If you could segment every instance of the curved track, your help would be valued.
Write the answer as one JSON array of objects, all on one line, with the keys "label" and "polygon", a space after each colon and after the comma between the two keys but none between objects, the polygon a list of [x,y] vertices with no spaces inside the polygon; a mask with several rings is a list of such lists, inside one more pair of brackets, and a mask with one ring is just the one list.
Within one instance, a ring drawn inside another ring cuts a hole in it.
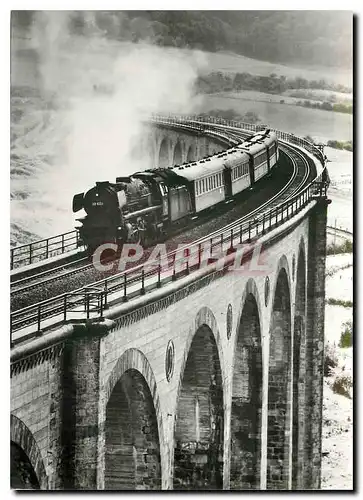
[{"label": "curved track", "polygon": [[[13,278],[11,282],[11,308],[17,311],[16,299],[22,295],[31,293],[31,296],[26,304],[21,300],[21,307],[25,307],[36,302],[36,296],[33,292],[44,286],[51,287],[53,283],[61,281],[79,274],[86,273],[93,269],[93,264],[86,264],[89,258],[85,257],[66,264],[62,263],[40,273],[30,275],[20,279]],[[238,143],[245,139],[249,134],[246,132],[241,132],[237,134],[230,134],[230,145],[234,142]],[[196,126],[186,127],[186,128],[194,130]]]},{"label": "curved track", "polygon": [[[101,304],[101,309],[111,302],[114,298],[119,300],[120,291],[124,293],[124,299],[145,293],[145,284],[149,278],[154,278],[152,289],[160,285],[160,271],[156,269],[145,273],[143,263],[129,270],[116,274],[110,278],[97,281],[76,290],[70,294],[63,294],[37,304],[18,310],[12,314],[12,332],[36,323],[40,329],[40,323],[45,324],[49,318],[64,314],[64,320],[68,311],[76,311],[79,307],[87,309],[87,315],[92,315],[92,301],[96,299],[95,309],[100,306],[99,301],[107,300],[107,303]],[[193,247],[207,241],[212,243],[212,247],[223,246],[228,240],[233,245],[238,239],[242,243],[247,229],[250,237],[259,236],[258,227],[262,228],[262,233],[269,219],[270,226],[274,208],[276,207],[276,227],[284,218],[284,205],[289,211],[289,201],[304,189],[310,180],[316,176],[314,161],[291,146],[285,144],[281,147],[289,157],[294,167],[294,172],[289,182],[275,196],[244,216],[218,230],[211,233],[193,242]],[[169,261],[175,259],[175,251],[168,254]],[[251,235],[251,219],[254,223]],[[106,289],[107,297],[103,298],[103,293]],[[169,280],[174,278],[170,276],[162,279]],[[139,285],[139,290],[132,290]],[[269,216],[265,214],[269,208]]]},{"label": "curved track", "polygon": [[[52,268],[39,274],[29,276],[11,283],[11,306],[12,310],[17,310],[35,304],[40,300],[36,290],[43,288],[47,291],[47,295],[46,299],[51,298],[53,288],[55,296],[64,283],[62,292],[73,290],[70,280],[78,275],[84,277],[88,272],[89,276],[89,282],[99,280],[108,276],[101,273],[96,273],[93,264],[86,263],[88,258],[83,258],[67,264]],[[292,177],[280,191],[266,201],[256,209],[251,211],[243,217],[236,220],[231,224],[225,225],[226,230],[232,228],[234,224],[238,224],[250,217],[252,217],[268,207],[273,207],[276,200],[281,203],[296,192],[303,187],[306,180],[302,177],[308,169],[294,167],[301,161],[302,155],[295,152],[291,147],[284,146],[281,148],[294,166]],[[246,133],[235,133],[231,135],[236,142],[239,142],[245,138]],[[205,237],[209,239],[219,233],[221,229],[220,228]],[[289,189],[292,184],[297,187],[292,191]],[[74,289],[79,287],[73,286]]]}]

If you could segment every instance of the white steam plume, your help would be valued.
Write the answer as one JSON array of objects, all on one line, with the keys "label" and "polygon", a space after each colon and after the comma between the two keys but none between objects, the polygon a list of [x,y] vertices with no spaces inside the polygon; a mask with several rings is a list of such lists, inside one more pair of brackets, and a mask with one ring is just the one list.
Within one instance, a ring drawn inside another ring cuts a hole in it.
[{"label": "white steam plume", "polygon": [[[86,37],[71,35],[68,29],[71,13],[63,12],[40,12],[35,19],[32,32],[32,43],[39,56],[39,73],[38,84],[43,99],[53,104],[24,114],[18,129],[16,151],[18,156],[26,155],[32,167],[31,180],[15,179],[11,188],[19,189],[25,181],[28,197],[23,201],[15,200],[12,204],[12,220],[27,229],[43,237],[71,229],[73,222],[71,207],[73,194],[87,190],[98,180],[114,180],[117,175],[128,174],[149,167],[148,157],[137,160],[132,156],[132,148],[145,132],[142,118],[154,112],[188,113],[198,111],[198,99],[193,95],[192,88],[200,67],[204,65],[204,58],[200,53],[166,49],[144,44],[133,44],[107,40],[97,33]],[[89,13],[88,26],[92,30],[93,17]],[[21,128],[27,123],[27,132],[22,134]]]}]

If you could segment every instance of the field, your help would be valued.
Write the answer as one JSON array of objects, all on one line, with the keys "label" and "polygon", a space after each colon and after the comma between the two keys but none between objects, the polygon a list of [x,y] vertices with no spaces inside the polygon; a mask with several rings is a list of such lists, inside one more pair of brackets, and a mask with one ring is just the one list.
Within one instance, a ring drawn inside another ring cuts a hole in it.
[{"label": "field", "polygon": [[313,136],[317,140],[325,143],[329,140],[352,140],[353,134],[352,126],[353,122],[352,115],[337,113],[315,109],[304,108],[288,104],[280,104],[279,100],[285,98],[282,96],[271,96],[257,92],[249,92],[248,97],[236,98],[236,94],[219,96],[219,95],[205,95],[202,106],[203,113],[215,109],[227,110],[231,108],[242,115],[250,111],[255,112],[259,117],[262,123],[275,128],[302,136],[309,135]]},{"label": "field", "polygon": [[[258,115],[262,123],[302,136],[309,135],[320,141],[352,139],[352,115],[298,107],[294,105],[295,98],[250,91],[239,94],[205,96],[196,100],[191,93],[193,82],[198,75],[214,71],[241,72],[262,75],[276,74],[291,77],[302,76],[310,80],[321,78],[348,86],[352,86],[352,73],[335,68],[317,67],[298,68],[258,61],[230,53],[211,53],[178,49],[162,49],[141,44],[135,45],[99,41],[91,44],[79,39],[75,45],[69,45],[69,40],[51,44],[43,40],[44,51],[41,68],[37,68],[37,60],[29,49],[30,41],[20,36],[13,40],[12,67],[12,91],[21,89],[25,94],[12,98],[11,147],[11,234],[13,243],[24,243],[40,237],[47,237],[72,228],[71,199],[76,190],[84,190],[102,175],[102,179],[109,178],[125,166],[131,143],[140,131],[140,108],[145,113],[162,111],[207,112],[213,109],[233,109],[242,115],[251,110]],[[351,445],[352,441],[351,400],[332,393],[331,388],[325,382],[324,397],[324,430],[323,451],[328,452],[323,462],[323,489],[351,488]],[[329,194],[333,201],[329,208],[329,224],[352,229],[352,153],[326,148],[332,184]],[[339,339],[341,324],[351,317],[352,310],[338,306],[326,306],[326,339],[335,342]],[[352,268],[327,281],[327,297],[352,297]],[[115,90],[114,94],[98,96],[92,91],[97,84]],[[47,95],[40,94],[46,87]]]},{"label": "field", "polygon": [[[332,388],[335,380],[343,376],[352,379],[353,375],[352,369],[353,357],[352,347],[340,348],[339,342],[343,324],[348,321],[352,321],[352,307],[347,307],[326,305],[325,314],[325,346],[333,347],[338,364],[331,377],[324,377],[323,429],[323,438],[322,449],[323,453],[322,470],[322,489],[352,489],[353,461],[353,453],[352,449],[353,437],[353,406],[352,399],[340,394],[333,392]],[[353,297],[352,279],[353,275],[353,258],[351,253],[327,257],[327,272],[332,275],[326,278],[326,299],[331,297],[351,301]]]},{"label": "field", "polygon": [[240,72],[247,72],[258,75],[265,76],[275,73],[279,76],[282,75],[293,78],[299,76],[301,76],[309,80],[324,79],[336,83],[351,87],[353,80],[352,72],[349,70],[343,70],[340,68],[321,66],[316,66],[296,67],[264,61],[256,60],[243,56],[231,53],[214,53],[202,52],[207,61],[207,68],[208,72],[215,71],[229,72],[233,73]]}]

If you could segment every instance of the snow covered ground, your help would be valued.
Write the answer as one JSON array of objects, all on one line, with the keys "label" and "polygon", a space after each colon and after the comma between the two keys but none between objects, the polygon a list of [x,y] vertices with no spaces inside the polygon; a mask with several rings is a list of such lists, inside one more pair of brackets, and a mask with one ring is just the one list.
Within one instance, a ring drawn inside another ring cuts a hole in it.
[{"label": "snow covered ground", "polygon": [[329,197],[332,201],[328,208],[328,225],[353,231],[353,168],[352,153],[348,151],[339,150],[328,147],[324,150],[329,160],[328,169],[331,182],[329,190]]},{"label": "snow covered ground", "polygon": [[323,437],[322,450],[323,454],[322,463],[322,479],[321,488],[329,490],[350,490],[353,486],[353,427],[352,400],[344,396],[336,394],[332,391],[325,379],[324,385],[323,420]]},{"label": "snow covered ground", "polygon": [[[325,344],[331,346],[335,345],[334,350],[339,363],[332,376],[324,378],[323,427],[323,434],[322,449],[323,453],[322,466],[322,489],[335,490],[343,489],[348,490],[353,488],[353,400],[333,392],[332,386],[337,377],[347,376],[352,378],[353,348],[338,348],[343,322],[352,321],[352,307],[326,305],[325,318]],[[352,284],[353,270],[353,254],[343,254],[341,255],[332,255],[327,257],[326,266],[327,275],[326,280],[326,298],[334,298],[349,301],[353,301],[353,288]]]}]

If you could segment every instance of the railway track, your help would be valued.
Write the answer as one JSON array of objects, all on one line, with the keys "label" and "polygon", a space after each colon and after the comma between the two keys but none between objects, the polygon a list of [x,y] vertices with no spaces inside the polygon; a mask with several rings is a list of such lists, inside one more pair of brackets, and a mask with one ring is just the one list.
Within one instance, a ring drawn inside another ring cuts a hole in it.
[{"label": "railway track", "polygon": [[[40,274],[31,276],[11,283],[11,306],[13,311],[33,304],[37,302],[37,291],[45,287],[49,291],[58,283],[64,282],[68,279],[69,283],[71,278],[74,279],[77,275],[83,278],[88,272],[90,275],[90,281],[100,280],[109,275],[99,272],[97,274],[92,263],[85,264],[88,258],[84,258],[69,264],[66,266],[62,265]],[[271,205],[271,204],[278,196],[282,197],[282,193],[287,190],[297,174],[294,169],[294,174],[290,180],[279,193],[267,200],[264,204],[259,206],[259,210]],[[247,134],[234,134],[236,142],[240,142]],[[249,213],[247,217],[257,213],[257,209]],[[207,236],[213,237],[219,230],[219,229]],[[242,219],[238,219],[233,223],[237,223]],[[65,284],[64,289],[69,288]],[[230,223],[227,228],[232,227]],[[291,156],[291,152],[288,154]]]},{"label": "railway track", "polygon": [[[31,275],[21,279],[14,279],[11,283],[11,304],[13,310],[13,305],[17,298],[18,297],[30,292],[34,292],[38,289],[45,286],[51,287],[53,283],[75,276],[75,275],[85,273],[93,268],[93,264],[91,263],[86,264],[88,257],[83,258],[67,264],[61,264],[40,273]],[[247,132],[238,134],[234,134],[235,141],[239,142],[249,135]],[[36,295],[32,293],[34,298]]]},{"label": "railway track", "polygon": [[[11,328],[13,332],[35,325],[35,331],[48,326],[50,319],[60,316],[65,320],[73,313],[80,313],[80,308],[87,311],[87,316],[91,317],[96,310],[103,309],[114,300],[119,300],[119,293],[123,293],[124,300],[129,300],[138,295],[145,293],[145,285],[152,289],[161,285],[160,269],[146,272],[143,263],[111,277],[97,281],[69,293],[63,294],[42,302],[13,312],[11,316]],[[302,153],[285,144],[281,147],[290,158],[294,166],[294,172],[290,180],[279,193],[258,207],[239,219],[225,226],[222,231],[219,229],[193,242],[193,247],[200,245],[204,242],[211,242],[211,248],[222,248],[227,242],[232,246],[237,242],[241,242],[259,236],[259,227],[262,234],[268,224],[270,228],[283,222],[289,210],[293,211],[295,202],[296,209],[307,203],[311,194],[306,186],[312,178],[316,175],[314,162]],[[168,256],[168,263],[175,259],[175,252],[170,252]],[[12,342],[22,341],[27,338],[27,334],[17,339],[13,338]],[[173,276],[164,276],[162,281],[174,280]],[[34,335],[34,327],[33,332],[28,335]],[[276,222],[272,222],[274,217]]]},{"label": "railway track", "polygon": [[65,277],[69,271],[66,270],[75,268],[80,272],[89,266],[83,264],[88,261],[88,257],[84,257],[69,263],[64,263],[60,265],[45,271],[22,278],[17,279],[16,275],[11,282],[11,295],[16,294],[23,293],[37,286],[40,286],[52,280],[52,276],[55,275],[60,278],[61,276]]},{"label": "railway track", "polygon": [[[39,273],[26,276],[26,277],[17,279],[15,275],[11,280],[11,305],[16,298],[27,293],[35,291],[41,287],[46,286],[50,286],[57,281],[63,280],[74,275],[84,273],[93,268],[93,264],[85,264],[89,258],[85,257],[66,264],[62,263]],[[251,134],[246,132],[241,132],[233,135],[236,144]],[[184,127],[188,129],[195,129],[195,126],[190,125]],[[233,139],[229,142],[233,143]]]}]

